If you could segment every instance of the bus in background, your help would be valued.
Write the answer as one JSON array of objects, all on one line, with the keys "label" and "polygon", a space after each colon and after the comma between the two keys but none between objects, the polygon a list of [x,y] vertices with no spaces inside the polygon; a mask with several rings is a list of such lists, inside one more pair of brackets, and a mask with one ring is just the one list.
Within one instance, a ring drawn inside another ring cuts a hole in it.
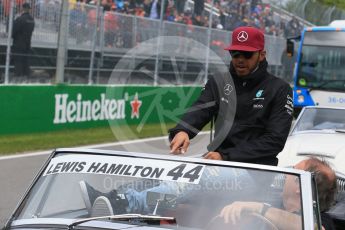
[{"label": "bus in background", "polygon": [[300,40],[300,44],[297,53],[297,61],[295,64],[293,80],[294,102],[295,111],[297,115],[304,106],[316,105],[338,107],[345,107],[345,21],[330,23],[338,26],[316,27],[311,27],[303,29],[301,36],[287,39],[287,55],[291,57],[294,55],[294,40]]}]

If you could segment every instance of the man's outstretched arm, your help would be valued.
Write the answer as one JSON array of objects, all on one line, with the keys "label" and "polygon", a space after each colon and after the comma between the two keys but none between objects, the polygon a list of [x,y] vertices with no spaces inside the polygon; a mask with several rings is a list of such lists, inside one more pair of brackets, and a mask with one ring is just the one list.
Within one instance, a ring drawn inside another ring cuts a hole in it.
[{"label": "man's outstretched arm", "polygon": [[191,139],[196,136],[201,129],[209,122],[216,113],[217,109],[217,105],[212,86],[214,80],[210,79],[205,86],[196,102],[192,105],[182,117],[179,123],[173,128],[169,130],[169,139],[171,143],[170,146],[171,152],[177,154],[185,153],[187,150]]}]

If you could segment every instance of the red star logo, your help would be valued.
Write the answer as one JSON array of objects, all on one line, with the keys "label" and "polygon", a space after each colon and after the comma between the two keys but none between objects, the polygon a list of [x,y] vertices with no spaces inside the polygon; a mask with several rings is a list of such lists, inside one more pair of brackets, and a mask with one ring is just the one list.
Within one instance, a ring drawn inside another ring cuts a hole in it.
[{"label": "red star logo", "polygon": [[138,100],[138,93],[136,93],[134,97],[134,98],[135,99],[130,102],[132,110],[131,116],[132,120],[134,117],[139,118],[139,109],[141,106],[142,105],[142,101]]}]

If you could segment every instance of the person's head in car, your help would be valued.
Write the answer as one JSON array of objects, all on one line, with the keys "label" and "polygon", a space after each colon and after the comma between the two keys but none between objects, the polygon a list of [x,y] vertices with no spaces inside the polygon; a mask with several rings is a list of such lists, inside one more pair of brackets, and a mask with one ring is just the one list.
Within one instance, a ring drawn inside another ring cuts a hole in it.
[{"label": "person's head in car", "polygon": [[[331,206],[333,204],[336,191],[336,176],[334,171],[326,161],[313,157],[301,161],[294,166],[295,169],[298,169],[311,172],[315,174],[316,181],[317,185],[319,202],[320,211],[323,212],[328,210]],[[298,212],[301,210],[300,191],[300,186],[298,178],[294,176],[290,175],[286,177],[283,193],[283,203],[284,207],[287,211],[294,212]]]}]

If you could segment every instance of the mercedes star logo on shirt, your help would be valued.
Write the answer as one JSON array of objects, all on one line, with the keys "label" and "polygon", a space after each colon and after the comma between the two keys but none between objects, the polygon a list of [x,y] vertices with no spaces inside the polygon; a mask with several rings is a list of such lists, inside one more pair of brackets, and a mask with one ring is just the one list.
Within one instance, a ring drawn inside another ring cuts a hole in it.
[{"label": "mercedes star logo on shirt", "polygon": [[243,31],[239,32],[239,33],[237,37],[238,41],[240,42],[244,42],[248,40],[248,36],[247,32]]},{"label": "mercedes star logo on shirt", "polygon": [[230,84],[226,84],[224,88],[224,94],[226,95],[230,95],[231,91],[232,93],[233,88]]}]

